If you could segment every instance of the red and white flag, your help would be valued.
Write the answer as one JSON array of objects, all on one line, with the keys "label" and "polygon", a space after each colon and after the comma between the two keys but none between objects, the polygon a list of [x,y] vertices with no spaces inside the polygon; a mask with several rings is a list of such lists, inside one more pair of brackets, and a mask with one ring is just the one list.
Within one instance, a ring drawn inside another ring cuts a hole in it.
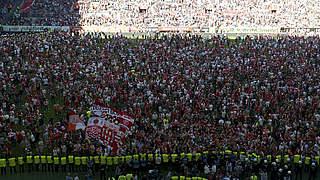
[{"label": "red and white flag", "polygon": [[90,108],[91,113],[86,130],[86,134],[87,138],[98,140],[102,141],[105,145],[112,147],[114,152],[116,151],[116,147],[124,142],[126,133],[128,133],[133,125],[134,119],[128,115],[115,109],[105,106],[100,106],[96,105]]},{"label": "red and white flag", "polygon": [[73,114],[69,116],[68,131],[73,131],[77,130],[82,129],[84,130],[86,126],[85,125],[83,121],[80,117],[81,116],[71,113]]}]

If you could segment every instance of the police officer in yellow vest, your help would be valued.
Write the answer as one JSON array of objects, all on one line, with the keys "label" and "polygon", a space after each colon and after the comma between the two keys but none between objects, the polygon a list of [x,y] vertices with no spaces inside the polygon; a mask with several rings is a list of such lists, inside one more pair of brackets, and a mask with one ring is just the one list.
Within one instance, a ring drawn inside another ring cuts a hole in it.
[{"label": "police officer in yellow vest", "polygon": [[54,171],[53,164],[53,157],[50,155],[48,155],[47,157],[46,155],[47,163],[48,172],[52,171],[53,172]]},{"label": "police officer in yellow vest", "polygon": [[19,170],[20,174],[24,173],[24,157],[18,157]]},{"label": "police officer in yellow vest", "polygon": [[32,171],[33,171],[33,157],[31,155],[27,155],[26,159],[27,158],[28,169],[29,173]]},{"label": "police officer in yellow vest", "polygon": [[1,175],[6,175],[6,172],[7,162],[5,158],[0,158],[0,163]]},{"label": "police officer in yellow vest", "polygon": [[53,158],[54,162],[55,172],[57,173],[59,171],[60,159],[59,157],[55,157]]},{"label": "police officer in yellow vest", "polygon": [[41,156],[37,155],[35,156],[34,157],[34,163],[36,171],[40,171],[39,170],[40,166],[39,168],[40,164],[40,157]]},{"label": "police officer in yellow vest", "polygon": [[16,174],[17,173],[16,170],[16,158],[12,157],[13,158],[9,158],[8,161],[9,161],[10,173],[14,173],[13,172]]},{"label": "police officer in yellow vest", "polygon": [[61,162],[61,166],[62,172],[66,172],[67,162],[67,157],[62,157],[60,158]]},{"label": "police officer in yellow vest", "polygon": [[75,157],[75,163],[74,161],[75,165],[75,171],[80,171],[81,159],[81,157]]},{"label": "police officer in yellow vest", "polygon": [[68,157],[68,162],[69,170],[70,172],[74,172],[74,156],[70,155]]},{"label": "police officer in yellow vest", "polygon": [[46,169],[47,161],[46,156],[42,155],[40,156],[41,160],[42,172],[46,172],[46,171],[47,167]]}]

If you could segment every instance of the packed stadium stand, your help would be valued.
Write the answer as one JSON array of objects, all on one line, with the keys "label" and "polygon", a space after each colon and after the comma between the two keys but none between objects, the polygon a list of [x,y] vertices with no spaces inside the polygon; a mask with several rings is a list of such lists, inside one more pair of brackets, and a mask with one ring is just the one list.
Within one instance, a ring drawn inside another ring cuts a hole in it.
[{"label": "packed stadium stand", "polygon": [[[244,1],[222,0],[163,0],[159,1],[123,0],[78,0],[67,1],[61,0],[27,0],[33,3],[32,7],[26,12],[22,13],[20,18],[13,16],[10,25],[101,25],[105,26],[112,25],[126,25],[143,27],[150,26],[200,26],[213,27],[226,26],[230,27],[247,26],[251,27],[262,26],[293,27],[319,27],[320,23],[319,19],[320,7],[319,1],[305,0],[256,0]],[[36,21],[29,21],[32,17]]]}]

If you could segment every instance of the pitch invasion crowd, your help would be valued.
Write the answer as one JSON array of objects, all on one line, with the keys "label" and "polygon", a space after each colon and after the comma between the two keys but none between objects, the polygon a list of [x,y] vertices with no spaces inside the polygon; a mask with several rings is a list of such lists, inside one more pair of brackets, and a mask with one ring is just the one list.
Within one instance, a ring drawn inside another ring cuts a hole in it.
[{"label": "pitch invasion crowd", "polygon": [[[118,148],[117,155],[157,152],[161,153],[202,152],[208,150],[222,151],[227,150],[240,152],[255,153],[261,156],[287,154],[291,156],[297,154],[310,157],[319,156],[320,133],[319,126],[320,92],[319,88],[320,64],[320,39],[316,37],[303,38],[293,37],[275,38],[265,37],[230,40],[220,37],[205,39],[196,36],[190,37],[179,36],[139,39],[130,39],[119,36],[113,38],[90,35],[69,34],[69,32],[53,32],[41,34],[20,34],[13,36],[3,36],[0,40],[0,93],[1,104],[0,111],[0,151],[3,156],[11,157],[19,146],[28,154],[51,154],[55,156],[71,154],[78,155],[115,155],[112,151],[96,142],[89,143],[83,131],[67,132],[68,115],[71,110],[82,116],[87,123],[88,118],[85,112],[97,101],[127,113],[135,117],[135,127],[126,139],[126,143]],[[163,123],[164,118],[168,120],[168,124]]]},{"label": "pitch invasion crowd", "polygon": [[[107,1],[81,0],[83,1],[41,0],[36,0],[33,5],[30,12],[13,17],[8,23],[12,25],[52,25],[56,26],[61,25],[94,25],[107,26],[118,25],[142,27],[174,26],[213,27],[240,27],[238,26],[251,27],[265,26],[273,27],[310,28],[319,27],[320,5],[319,1],[303,0],[288,0],[284,1],[280,0],[259,0],[249,1],[217,0],[213,1],[209,0],[181,0],[143,1],[139,0],[121,1],[116,0]],[[38,17],[32,20],[31,17]]]}]

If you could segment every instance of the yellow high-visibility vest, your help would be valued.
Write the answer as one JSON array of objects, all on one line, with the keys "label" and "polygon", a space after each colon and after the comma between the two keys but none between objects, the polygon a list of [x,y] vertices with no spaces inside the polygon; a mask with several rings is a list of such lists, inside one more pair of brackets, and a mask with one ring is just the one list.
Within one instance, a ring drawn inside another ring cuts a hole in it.
[{"label": "yellow high-visibility vest", "polygon": [[285,155],[284,158],[284,163],[287,163],[287,159],[289,158],[289,155]]},{"label": "yellow high-visibility vest", "polygon": [[120,158],[120,162],[123,163],[125,162],[125,156],[121,156]]},{"label": "yellow high-visibility vest", "polygon": [[46,163],[46,156],[40,156],[41,158],[41,163],[44,164]]},{"label": "yellow high-visibility vest", "polygon": [[257,162],[260,163],[260,155],[258,155],[257,158]]},{"label": "yellow high-visibility vest", "polygon": [[103,156],[101,156],[100,159],[101,160],[100,163],[105,165],[106,163],[106,161],[107,157]]},{"label": "yellow high-visibility vest", "polygon": [[192,180],[197,180],[199,178],[196,177],[192,177]]},{"label": "yellow high-visibility vest", "polygon": [[175,163],[178,155],[176,154],[172,154],[171,157],[172,162]]},{"label": "yellow high-visibility vest", "polygon": [[87,163],[87,159],[89,159],[85,156],[83,157],[81,157],[82,163],[84,165],[88,164]]},{"label": "yellow high-visibility vest", "polygon": [[305,160],[305,164],[308,165],[310,164],[311,158],[310,157],[306,157]]},{"label": "yellow high-visibility vest", "polygon": [[163,154],[162,156],[163,158],[163,162],[166,163],[170,160],[169,159],[167,154]]},{"label": "yellow high-visibility vest", "polygon": [[226,150],[225,153],[229,155],[233,154],[232,153],[232,151],[228,150]]},{"label": "yellow high-visibility vest", "polygon": [[192,160],[192,154],[190,153],[188,153],[187,156],[189,162],[193,161]]},{"label": "yellow high-visibility vest", "polygon": [[267,160],[270,161],[272,160],[272,156],[271,155],[267,155]]},{"label": "yellow high-visibility vest", "polygon": [[153,154],[148,154],[148,161],[153,161]]},{"label": "yellow high-visibility vest", "polygon": [[52,156],[47,156],[47,161],[50,165],[51,164],[53,163]]},{"label": "yellow high-visibility vest", "polygon": [[18,157],[18,163],[19,165],[23,165],[24,164],[24,160],[23,157]]},{"label": "yellow high-visibility vest", "polygon": [[57,165],[61,162],[59,162],[59,157],[54,157],[54,164]]},{"label": "yellow high-visibility vest", "polygon": [[27,156],[27,163],[29,164],[33,163],[32,156]]},{"label": "yellow high-visibility vest", "polygon": [[281,155],[277,155],[276,158],[276,159],[280,160],[278,161],[281,162]]},{"label": "yellow high-visibility vest", "polygon": [[140,154],[140,158],[142,161],[146,161],[146,153],[142,153],[144,154]]},{"label": "yellow high-visibility vest", "polygon": [[185,176],[180,176],[179,180],[180,179],[181,180],[185,180]]},{"label": "yellow high-visibility vest", "polygon": [[133,154],[133,158],[135,162],[139,161],[139,155],[135,154],[134,156]]},{"label": "yellow high-visibility vest", "polygon": [[62,165],[66,165],[67,163],[67,158],[65,157],[61,157],[61,163]]},{"label": "yellow high-visibility vest", "polygon": [[133,175],[131,174],[127,174],[126,176],[126,180],[132,180],[133,179]]},{"label": "yellow high-visibility vest", "polygon": [[113,158],[111,157],[107,157],[107,163],[109,166],[113,165]]},{"label": "yellow high-visibility vest", "polygon": [[14,158],[9,158],[9,166],[12,167],[16,166],[16,159]]},{"label": "yellow high-visibility vest", "polygon": [[68,156],[68,160],[69,164],[75,163],[74,162],[74,156]]},{"label": "yellow high-visibility vest", "polygon": [[6,167],[6,163],[7,165],[6,160],[6,159],[0,159],[0,167]]},{"label": "yellow high-visibility vest", "polygon": [[198,161],[200,159],[201,155],[201,153],[196,153],[195,160]]},{"label": "yellow high-visibility vest", "polygon": [[237,158],[238,152],[233,152],[233,153],[235,157],[236,158]]},{"label": "yellow high-visibility vest", "polygon": [[40,162],[40,157],[38,156],[34,156],[34,162],[35,164],[39,164]]},{"label": "yellow high-visibility vest", "polygon": [[99,156],[95,156],[94,159],[94,160],[96,164],[100,163]]},{"label": "yellow high-visibility vest", "polygon": [[113,157],[113,163],[114,165],[118,165],[119,163],[119,158],[120,157],[117,156]]},{"label": "yellow high-visibility vest", "polygon": [[185,157],[185,153],[180,153],[180,156],[181,160]]},{"label": "yellow high-visibility vest", "polygon": [[178,176],[172,176],[172,178],[170,179],[174,180],[178,180]]},{"label": "yellow high-visibility vest", "polygon": [[186,180],[191,180],[191,177],[186,177]]},{"label": "yellow high-visibility vest", "polygon": [[300,159],[300,155],[294,155],[294,163],[299,163]]},{"label": "yellow high-visibility vest", "polygon": [[319,166],[320,163],[320,157],[319,156],[315,156],[315,160],[316,160]]},{"label": "yellow high-visibility vest", "polygon": [[118,180],[126,180],[126,177],[124,176],[119,176]]},{"label": "yellow high-visibility vest", "polygon": [[126,157],[126,163],[129,164],[132,158],[132,157],[133,156],[129,155],[127,156]]},{"label": "yellow high-visibility vest", "polygon": [[75,165],[80,165],[81,163],[81,157],[75,157]]}]

